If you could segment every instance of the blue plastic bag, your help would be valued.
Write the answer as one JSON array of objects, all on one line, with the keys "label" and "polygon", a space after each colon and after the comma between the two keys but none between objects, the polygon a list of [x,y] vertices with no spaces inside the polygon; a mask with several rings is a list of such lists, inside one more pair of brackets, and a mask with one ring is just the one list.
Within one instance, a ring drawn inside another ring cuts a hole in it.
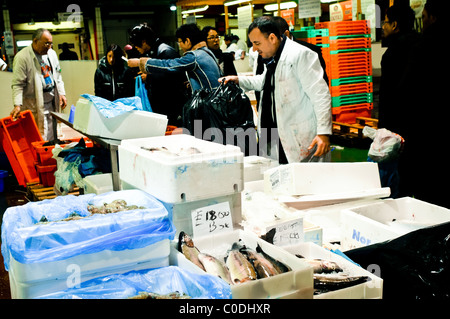
[{"label": "blue plastic bag", "polygon": [[146,111],[153,112],[150,104],[147,91],[142,81],[141,75],[136,77],[135,88],[135,95],[141,99],[142,106],[144,111]]},{"label": "blue plastic bag", "polygon": [[143,110],[141,99],[138,96],[122,98],[112,101],[96,96],[88,94],[82,94],[81,97],[85,98],[91,101],[96,107],[103,116],[107,118],[111,118],[134,110]]},{"label": "blue plastic bag", "polygon": [[124,299],[136,296],[141,292],[155,293],[164,295],[175,292],[183,293],[195,299],[231,299],[231,290],[229,285],[219,277],[208,274],[199,274],[191,272],[175,266],[166,267],[148,270],[133,271],[123,274],[118,274],[101,277],[81,283],[79,288],[72,288],[38,297],[41,299]]},{"label": "blue plastic bag", "polygon": [[[173,240],[176,231],[166,209],[156,198],[145,192],[138,190],[124,190],[126,191],[111,192],[99,195],[91,194],[76,196],[59,196],[54,199],[37,202],[33,202],[20,206],[11,207],[6,210],[3,217],[1,250],[4,259],[5,269],[9,271],[10,255],[21,264],[40,263],[62,260],[76,256],[99,252],[105,250],[119,251],[145,247],[165,239]],[[87,209],[88,203],[98,207],[104,203],[110,203],[116,199],[124,199],[128,205],[144,206],[146,209],[138,209],[108,214],[95,214],[91,216]],[[50,221],[57,221],[67,217],[74,212],[86,218],[77,220],[37,224],[43,215]]]}]

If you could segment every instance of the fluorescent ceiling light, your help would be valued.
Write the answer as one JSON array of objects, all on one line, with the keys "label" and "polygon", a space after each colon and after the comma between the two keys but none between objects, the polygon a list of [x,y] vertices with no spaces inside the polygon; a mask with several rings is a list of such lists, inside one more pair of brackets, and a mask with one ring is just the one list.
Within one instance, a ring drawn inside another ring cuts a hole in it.
[{"label": "fluorescent ceiling light", "polygon": [[253,1],[251,0],[232,0],[234,1],[229,1],[224,3],[224,6],[229,6],[236,5],[241,3]]},{"label": "fluorescent ceiling light", "polygon": [[184,14],[187,14],[199,12],[206,11],[209,7],[209,5],[205,5],[204,7],[196,8],[188,10],[183,11],[180,13]]},{"label": "fluorescent ceiling light", "polygon": [[17,46],[20,47],[24,47],[29,46],[32,42],[32,40],[18,40],[17,42]]},{"label": "fluorescent ceiling light", "polygon": [[[297,3],[293,1],[288,1],[290,2],[284,2],[280,3],[280,9],[283,10],[297,7]],[[272,4],[269,4],[264,6],[264,9],[267,11],[274,11],[278,10],[278,4],[276,3]]]}]

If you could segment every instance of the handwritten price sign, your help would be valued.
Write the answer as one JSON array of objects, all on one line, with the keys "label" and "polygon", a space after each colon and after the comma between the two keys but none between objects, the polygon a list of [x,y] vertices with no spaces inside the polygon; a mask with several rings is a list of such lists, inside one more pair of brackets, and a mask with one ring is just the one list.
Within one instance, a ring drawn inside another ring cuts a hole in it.
[{"label": "handwritten price sign", "polygon": [[192,224],[193,228],[193,236],[197,237],[225,232],[233,231],[233,225],[230,206],[228,202],[224,202],[217,204],[208,206],[197,209],[191,211]]},{"label": "handwritten price sign", "polygon": [[273,240],[274,245],[280,246],[291,245],[299,243],[304,241],[303,224],[303,218],[299,218],[287,222],[278,224],[274,227],[268,227],[268,231],[273,228],[277,229],[276,230]]}]

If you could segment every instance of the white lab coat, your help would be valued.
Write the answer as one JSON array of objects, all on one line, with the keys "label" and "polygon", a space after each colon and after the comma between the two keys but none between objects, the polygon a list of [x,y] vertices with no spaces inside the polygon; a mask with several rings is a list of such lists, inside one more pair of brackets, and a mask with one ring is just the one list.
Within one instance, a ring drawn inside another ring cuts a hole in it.
[{"label": "white lab coat", "polygon": [[[14,105],[22,105],[21,110],[31,110],[37,125],[42,136],[44,136],[44,109],[43,86],[41,78],[41,67],[31,45],[24,48],[14,57],[13,66],[12,93]],[[56,86],[54,92],[55,93],[54,104],[57,112],[60,111],[59,95],[65,95],[64,84],[62,80],[60,65],[56,53],[53,49],[48,49],[48,56],[52,69],[53,78]]]},{"label": "white lab coat", "polygon": [[[278,133],[289,163],[298,162],[311,157],[311,151],[307,151],[309,146],[316,135],[332,135],[332,127],[331,97],[328,85],[323,78],[323,71],[317,53],[287,38],[275,71],[275,102]],[[264,86],[265,73],[254,76],[239,76],[239,84],[244,91],[256,90],[260,92]],[[259,117],[258,130],[260,130],[261,103],[258,111]],[[320,160],[330,160],[329,152]]]}]

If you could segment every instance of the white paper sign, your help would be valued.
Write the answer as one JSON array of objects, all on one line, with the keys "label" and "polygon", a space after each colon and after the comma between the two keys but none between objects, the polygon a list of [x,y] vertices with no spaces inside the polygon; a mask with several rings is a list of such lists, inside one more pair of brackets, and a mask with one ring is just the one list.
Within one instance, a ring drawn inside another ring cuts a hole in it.
[{"label": "white paper sign", "polygon": [[321,17],[321,4],[320,0],[299,0],[298,3],[298,17],[299,19],[304,18]]},{"label": "white paper sign", "polygon": [[233,224],[231,211],[230,207],[229,202],[225,202],[216,204],[196,209],[191,211],[192,224],[193,228],[193,236],[198,237],[220,233],[233,231]]},{"label": "white paper sign", "polygon": [[303,224],[303,218],[299,218],[295,219],[282,223],[278,224],[273,227],[268,227],[267,231],[269,231],[275,227],[275,234],[273,240],[273,244],[277,246],[293,245],[304,241]]}]

